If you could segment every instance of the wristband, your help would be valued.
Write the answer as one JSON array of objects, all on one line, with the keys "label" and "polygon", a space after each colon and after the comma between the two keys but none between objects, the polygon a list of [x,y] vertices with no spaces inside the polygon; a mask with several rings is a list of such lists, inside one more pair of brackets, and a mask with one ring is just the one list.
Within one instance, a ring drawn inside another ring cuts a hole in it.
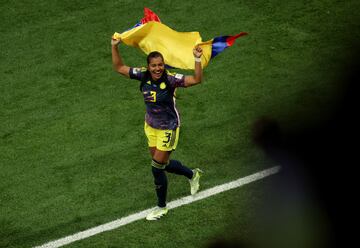
[{"label": "wristband", "polygon": [[201,58],[197,57],[195,57],[195,62],[201,62]]}]

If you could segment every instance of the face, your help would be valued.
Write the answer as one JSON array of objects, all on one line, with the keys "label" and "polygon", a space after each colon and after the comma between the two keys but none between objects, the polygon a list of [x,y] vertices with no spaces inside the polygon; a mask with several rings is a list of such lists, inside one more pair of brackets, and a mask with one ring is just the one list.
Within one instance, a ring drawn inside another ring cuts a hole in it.
[{"label": "face", "polygon": [[156,81],[156,80],[160,79],[163,73],[165,68],[163,59],[160,57],[156,57],[151,59],[149,64],[148,65],[148,69],[151,75],[152,79]]}]

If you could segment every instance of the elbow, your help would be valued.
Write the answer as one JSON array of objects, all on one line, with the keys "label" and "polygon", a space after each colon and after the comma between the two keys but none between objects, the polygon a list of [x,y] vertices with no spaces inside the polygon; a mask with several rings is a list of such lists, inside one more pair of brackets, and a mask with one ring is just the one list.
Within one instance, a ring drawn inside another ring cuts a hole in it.
[{"label": "elbow", "polygon": [[126,68],[123,66],[114,66],[113,68],[115,72],[117,72],[123,75],[127,74],[126,73]]},{"label": "elbow", "polygon": [[190,76],[187,79],[186,77],[185,83],[185,87],[189,87],[197,85],[202,83],[202,77]]},{"label": "elbow", "polygon": [[195,75],[195,78],[196,84],[201,84],[203,80],[203,74],[201,73],[197,73],[199,74]]},{"label": "elbow", "polygon": [[120,67],[115,64],[114,63],[112,67],[115,72],[118,72],[119,68]]},{"label": "elbow", "polygon": [[121,71],[121,66],[114,65],[113,68],[113,70],[120,73]]},{"label": "elbow", "polygon": [[202,80],[198,79],[200,80],[196,80],[191,83],[185,85],[187,86],[184,87],[189,87],[201,84],[202,82]]}]

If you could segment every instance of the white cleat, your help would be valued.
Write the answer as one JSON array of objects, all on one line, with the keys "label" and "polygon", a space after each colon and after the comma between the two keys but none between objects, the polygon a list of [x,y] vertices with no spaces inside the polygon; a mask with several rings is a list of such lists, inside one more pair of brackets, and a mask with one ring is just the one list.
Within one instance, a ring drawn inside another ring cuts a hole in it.
[{"label": "white cleat", "polygon": [[199,181],[201,176],[203,173],[203,171],[198,168],[197,168],[193,170],[193,178],[189,180],[191,192],[191,195],[193,195],[197,193],[200,187]]},{"label": "white cleat", "polygon": [[149,213],[146,217],[146,220],[153,221],[151,220],[156,220],[160,219],[160,218],[168,213],[168,208],[164,207],[163,208],[159,207],[157,207]]}]

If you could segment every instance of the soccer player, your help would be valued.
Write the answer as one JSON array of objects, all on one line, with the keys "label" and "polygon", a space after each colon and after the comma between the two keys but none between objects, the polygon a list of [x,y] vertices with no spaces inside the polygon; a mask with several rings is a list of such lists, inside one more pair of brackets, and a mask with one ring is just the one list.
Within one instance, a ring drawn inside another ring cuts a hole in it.
[{"label": "soccer player", "polygon": [[150,152],[152,159],[151,163],[158,203],[156,208],[147,215],[146,220],[157,220],[168,213],[166,206],[167,184],[167,177],[165,172],[173,173],[187,177],[190,183],[190,190],[192,195],[196,193],[199,189],[199,180],[203,171],[197,168],[191,170],[179,161],[170,159],[171,152],[175,150],[178,142],[180,121],[178,112],[175,105],[175,91],[177,87],[190,87],[201,83],[202,79],[202,67],[201,62],[202,50],[200,46],[194,47],[193,51],[195,67],[194,75],[185,76],[181,74],[174,74],[165,70],[165,62],[162,54],[156,51],[150,53],[147,58],[147,68],[136,68],[130,67],[124,64],[118,50],[118,45],[122,40],[111,39],[112,51],[112,61],[114,70],[126,77],[140,81],[140,89],[143,95],[146,107],[145,124],[144,128],[147,139]]}]

